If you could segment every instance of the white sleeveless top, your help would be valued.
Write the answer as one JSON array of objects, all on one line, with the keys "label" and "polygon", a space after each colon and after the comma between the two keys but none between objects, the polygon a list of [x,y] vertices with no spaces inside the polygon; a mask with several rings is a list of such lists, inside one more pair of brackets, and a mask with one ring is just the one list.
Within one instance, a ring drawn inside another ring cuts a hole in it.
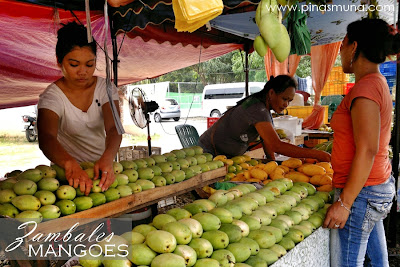
[{"label": "white sleeveless top", "polygon": [[[109,101],[106,89],[106,80],[98,76],[94,94],[93,101],[86,113],[73,105],[59,87],[55,83],[50,84],[40,96],[38,104],[38,109],[48,109],[56,113],[59,117],[58,140],[67,152],[79,162],[88,161],[95,161],[99,159],[104,152],[105,148],[105,140],[106,136],[102,108],[103,104],[108,104]],[[117,89],[113,83],[113,100],[119,100]]]}]

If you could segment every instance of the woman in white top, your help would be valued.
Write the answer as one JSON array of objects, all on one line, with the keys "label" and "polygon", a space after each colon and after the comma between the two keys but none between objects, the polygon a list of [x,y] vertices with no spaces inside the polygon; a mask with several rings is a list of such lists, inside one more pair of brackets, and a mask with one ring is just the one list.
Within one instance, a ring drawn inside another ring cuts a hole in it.
[{"label": "woman in white top", "polygon": [[[99,184],[103,191],[107,189],[114,182],[113,161],[121,143],[122,136],[118,134],[113,118],[106,90],[106,81],[99,77],[93,76],[96,66],[96,45],[95,41],[88,44],[86,27],[73,22],[65,25],[58,31],[58,40],[56,48],[56,53],[58,65],[64,76],[48,86],[40,96],[38,107],[38,127],[39,147],[48,158],[54,163],[65,169],[66,178],[71,186],[78,187],[87,195],[91,191],[92,181],[80,166],[80,162],[88,161],[95,162],[94,171],[94,179],[101,179]],[[117,107],[119,106],[117,88],[113,86],[113,99]]]}]

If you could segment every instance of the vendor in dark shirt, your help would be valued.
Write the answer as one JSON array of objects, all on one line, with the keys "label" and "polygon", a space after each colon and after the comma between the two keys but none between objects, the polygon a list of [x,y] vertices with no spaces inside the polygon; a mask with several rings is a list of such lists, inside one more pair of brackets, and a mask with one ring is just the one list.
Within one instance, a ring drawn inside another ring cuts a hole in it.
[{"label": "vendor in dark shirt", "polygon": [[259,136],[263,142],[263,147],[267,158],[274,159],[274,152],[287,156],[298,158],[313,158],[322,161],[330,162],[330,154],[322,151],[303,148],[281,141],[274,128],[270,110],[274,110],[277,113],[282,113],[293,99],[295,95],[296,87],[296,82],[292,77],[285,75],[280,75],[276,77],[271,77],[262,90],[238,102],[237,105],[228,110],[214,125],[201,135],[199,145],[207,152],[211,153],[215,156],[220,154],[228,156],[234,156],[241,155],[247,151],[250,143],[256,141]]}]

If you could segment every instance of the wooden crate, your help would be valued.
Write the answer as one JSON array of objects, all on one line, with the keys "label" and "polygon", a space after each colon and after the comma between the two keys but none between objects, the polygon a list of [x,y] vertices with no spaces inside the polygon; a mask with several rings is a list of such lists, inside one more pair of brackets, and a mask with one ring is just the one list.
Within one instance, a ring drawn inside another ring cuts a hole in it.
[{"label": "wooden crate", "polygon": [[[303,120],[309,116],[312,112],[313,108],[313,106],[289,106],[288,105],[287,110],[288,115],[290,115],[294,117],[302,118]],[[322,106],[325,108],[324,119],[324,124],[328,124],[328,120],[329,106],[325,105]]]},{"label": "wooden crate", "polygon": [[[139,151],[140,158],[143,158],[148,157],[148,146],[134,146],[133,150]],[[151,147],[152,155],[161,155],[161,147]]]},{"label": "wooden crate", "polygon": [[197,188],[201,188],[206,185],[211,184],[224,178],[227,173],[227,169],[226,166],[213,170],[199,174],[187,180],[174,184],[162,187],[158,187],[112,201],[102,205],[93,208],[56,219],[40,223],[35,230],[30,227],[26,228],[27,231],[33,231],[32,236],[40,233],[44,235],[51,233],[61,232],[69,229],[75,224],[77,219],[79,219],[79,225],[85,225],[97,221],[102,218],[115,218],[138,209],[149,206],[174,196],[180,195],[193,190]]},{"label": "wooden crate", "polygon": [[321,96],[336,95],[341,95],[345,94],[347,84],[349,81],[349,75],[344,73],[341,66],[337,66],[339,67],[333,67],[329,75],[326,83],[321,93]]},{"label": "wooden crate", "polygon": [[[117,160],[118,162],[124,160],[133,160],[141,158],[145,158],[148,157],[148,147],[146,146],[128,146],[126,147],[120,147],[120,148],[117,154]],[[152,147],[152,154],[156,155],[160,155],[161,153],[161,147]]]},{"label": "wooden crate", "polygon": [[309,139],[304,141],[304,146],[307,148],[313,148],[317,145],[323,143],[327,141],[326,139]]},{"label": "wooden crate", "polygon": [[141,151],[136,150],[135,151],[133,146],[128,146],[126,147],[120,147],[116,157],[118,162],[124,160],[134,160],[139,158],[143,158],[144,156],[141,155],[144,154],[139,152]]}]

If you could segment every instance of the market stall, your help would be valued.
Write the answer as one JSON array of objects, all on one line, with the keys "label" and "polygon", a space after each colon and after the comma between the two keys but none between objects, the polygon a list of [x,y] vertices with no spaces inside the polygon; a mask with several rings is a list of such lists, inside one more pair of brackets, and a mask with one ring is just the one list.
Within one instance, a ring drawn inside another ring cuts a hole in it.
[{"label": "market stall", "polygon": [[[154,21],[145,21],[144,29],[134,23],[128,23],[122,19],[119,29],[113,28],[113,46],[108,43],[110,50],[114,51],[114,62],[116,82],[123,84],[157,76],[166,72],[206,60],[249,45],[253,40],[244,38],[242,34],[235,34],[217,31],[218,25],[210,33],[204,29],[197,32],[195,36],[184,33],[177,33],[170,24],[163,24],[159,21],[153,26]],[[11,29],[8,33],[8,38],[3,38],[3,47],[9,48],[4,50],[2,59],[7,57],[10,52],[10,44],[17,38],[19,44],[25,45],[29,42],[34,48],[43,42],[40,38],[49,34],[49,24],[54,22],[48,16],[54,12],[52,8],[19,2],[11,1],[1,1],[2,7],[15,5],[13,9],[0,8],[4,18],[2,28]],[[25,67],[26,72],[21,74],[22,67],[18,67],[15,60],[3,60],[2,69],[7,82],[1,88],[5,91],[1,94],[2,108],[36,103],[40,90],[49,82],[59,75],[51,57],[44,57],[42,65],[48,68],[37,71],[37,65]],[[113,217],[156,202],[165,197],[178,194],[215,181],[225,174],[226,169],[220,169],[208,174],[200,175],[178,184],[169,186],[167,190],[158,188],[117,200],[78,215],[78,213],[71,217],[84,218],[94,216]],[[171,12],[170,2],[165,6],[157,1],[153,2],[149,5],[142,6],[142,1],[135,1],[132,5],[117,7],[114,11],[116,15],[123,15],[122,18],[128,18],[138,11],[140,15],[147,18],[152,17],[158,20],[164,17],[143,15],[152,11],[166,14],[167,22]],[[239,1],[233,1],[225,7],[228,13],[240,12],[247,9],[254,10],[257,3],[250,3]],[[35,41],[23,39],[25,31],[21,29],[32,22],[36,22],[35,27],[39,28]],[[320,229],[307,239],[311,243],[300,243],[299,245],[307,247],[311,244],[315,244],[315,240],[321,238],[326,244],[327,231]],[[99,6],[92,11],[93,25],[94,30],[104,26]],[[55,225],[62,228],[66,226],[61,219],[57,219],[53,222],[44,223],[40,231],[51,231]],[[10,34],[15,30],[13,18],[29,17],[25,23],[21,23],[20,36]],[[294,252],[287,254],[286,258],[282,257],[282,267],[284,262],[293,262],[293,258],[299,255]],[[62,11],[58,14],[64,22],[72,17],[69,12]],[[327,259],[325,247],[323,245],[319,259],[325,263]],[[83,12],[76,11],[78,18],[85,22]],[[117,54],[116,42],[121,41],[121,53]],[[54,35],[47,38],[49,44],[54,43]],[[298,253],[313,253],[315,258],[315,251],[308,251],[302,250]],[[338,34],[335,39],[339,40],[343,39],[343,34]],[[314,40],[324,42],[324,35]],[[16,58],[24,59],[28,55],[17,55]],[[97,36],[104,38],[102,31],[98,31]],[[122,45],[125,35],[125,31],[131,39],[127,38]],[[66,4],[70,10],[74,10],[73,6]],[[15,54],[25,49],[15,49]],[[137,17],[138,24],[144,22]],[[143,58],[149,59],[146,63]],[[10,85],[19,85],[14,88]],[[36,8],[33,13],[31,8]],[[21,43],[21,38],[26,41]],[[186,62],[181,62],[184,57]],[[314,36],[318,36],[315,30]],[[118,67],[117,61],[121,61]],[[34,69],[34,73],[28,71]],[[279,267],[279,261],[275,263]],[[88,218],[88,222],[93,219]]]},{"label": "market stall", "polygon": [[[178,244],[196,248],[196,244],[200,240],[209,240],[212,251],[223,251],[210,235],[214,231],[229,236],[229,243],[225,242],[223,246],[234,255],[238,262],[246,262],[250,264],[254,260],[264,260],[275,266],[294,266],[298,264],[324,264],[329,262],[328,250],[329,230],[320,228],[323,215],[329,205],[329,193],[322,191],[314,185],[301,186],[294,178],[283,179],[269,180],[269,185],[246,183],[231,186],[225,190],[214,190],[204,199],[198,199],[179,208],[170,209],[164,214],[153,215],[153,220],[151,224],[146,223],[137,225],[132,229],[118,225],[111,229],[107,228],[106,233],[114,235],[123,245],[129,233],[141,233],[148,239],[150,234],[142,232],[146,229],[157,232],[161,235],[167,232],[173,233]],[[118,220],[118,216],[152,204],[171,196],[176,196],[200,187],[223,181],[232,162],[221,156],[211,159],[207,153],[198,154],[198,159],[207,158],[207,162],[192,166],[199,166],[206,171],[173,184],[148,188],[142,187],[144,191],[126,195],[118,199],[109,199],[106,203],[58,218],[48,219],[35,225],[22,227],[23,233],[18,234],[26,239],[21,251],[37,251],[35,256],[38,260],[51,259],[60,262],[70,262],[77,261],[84,266],[84,259],[77,259],[76,254],[69,258],[62,252],[50,255],[45,249],[49,246],[61,246],[65,244],[84,247],[99,245],[102,249],[102,241],[90,242],[83,236],[87,235],[102,236],[98,231],[100,225],[106,223],[108,218]],[[268,163],[279,165],[283,168],[292,168],[301,166],[301,160],[277,162],[259,161],[247,156],[239,156],[232,159],[237,163],[241,162],[255,177],[257,173],[265,172],[270,168]],[[192,221],[189,225],[193,226],[194,221],[202,227],[202,233],[195,239],[193,231],[188,242],[179,241],[182,233],[166,228],[167,223]],[[270,254],[271,258],[250,258],[250,253],[242,255],[234,247],[248,246],[237,241],[249,236],[242,241],[255,239],[264,255]],[[14,219],[7,218],[2,231],[12,236],[12,227],[18,225],[19,215]],[[144,159],[121,161],[127,174],[134,173],[132,169],[128,169],[134,161],[139,165]],[[296,211],[294,218],[284,211],[290,211],[295,206],[300,212],[307,201],[314,212],[303,209],[305,214]],[[128,257],[134,264],[143,263],[147,258],[135,258],[136,249],[132,249]],[[158,155],[153,155],[153,159],[182,154],[184,149]],[[64,191],[67,185],[61,185],[54,191],[59,202],[64,201],[59,193]],[[22,204],[14,199],[8,205],[15,205],[22,212],[29,203]],[[17,184],[22,182],[27,175],[33,175],[31,169],[18,174],[20,178]],[[158,253],[159,257],[166,252],[158,250],[156,245],[147,240],[146,244]],[[269,235],[269,239],[259,239],[254,235],[258,232]],[[206,256],[198,256],[198,261],[208,258],[216,260],[208,251]],[[138,184],[147,175],[139,170],[139,179],[134,181]],[[81,235],[82,240],[79,244],[72,243],[72,238]],[[12,188],[21,197],[33,197],[21,194],[18,185]],[[81,207],[78,200],[85,196],[73,197],[77,207]],[[117,190],[123,189],[123,183],[119,176]],[[272,245],[281,250],[279,256],[274,254]],[[25,260],[23,253],[17,256],[16,260]],[[40,188],[47,183],[39,183],[41,179],[36,182]],[[218,168],[214,166],[226,163],[224,167]],[[2,189],[6,186],[5,180],[0,185]],[[174,160],[170,159],[166,164],[173,164]],[[60,233],[60,239],[52,238]],[[284,231],[288,231],[287,236],[282,236]],[[157,241],[162,243],[166,240],[162,238]],[[47,213],[43,213],[43,217],[49,218]],[[43,165],[36,168],[45,170]],[[156,253],[150,260],[155,261]],[[214,169],[208,171],[206,165]],[[187,147],[186,152],[194,149]],[[290,237],[296,233],[299,237]],[[273,234],[272,229],[279,231]],[[315,166],[318,170],[324,168]],[[163,166],[158,163],[154,166]],[[287,191],[292,194],[283,194]],[[118,229],[121,233],[115,234]],[[328,165],[324,166],[329,171]],[[167,178],[167,173],[162,174]],[[180,161],[183,165],[186,161]],[[66,242],[57,243],[62,240]],[[195,240],[189,243],[190,239]]]},{"label": "market stall", "polygon": [[111,202],[80,212],[75,213],[71,215],[61,217],[61,218],[41,223],[36,229],[35,234],[41,234],[46,235],[50,233],[61,232],[70,229],[78,220],[81,226],[92,222],[98,220],[100,213],[102,218],[114,218],[119,216],[157,203],[162,200],[172,196],[177,196],[193,190],[200,187],[214,183],[222,179],[226,174],[226,168],[224,167],[197,175],[189,179],[182,182],[163,187],[159,187],[121,198]]}]

